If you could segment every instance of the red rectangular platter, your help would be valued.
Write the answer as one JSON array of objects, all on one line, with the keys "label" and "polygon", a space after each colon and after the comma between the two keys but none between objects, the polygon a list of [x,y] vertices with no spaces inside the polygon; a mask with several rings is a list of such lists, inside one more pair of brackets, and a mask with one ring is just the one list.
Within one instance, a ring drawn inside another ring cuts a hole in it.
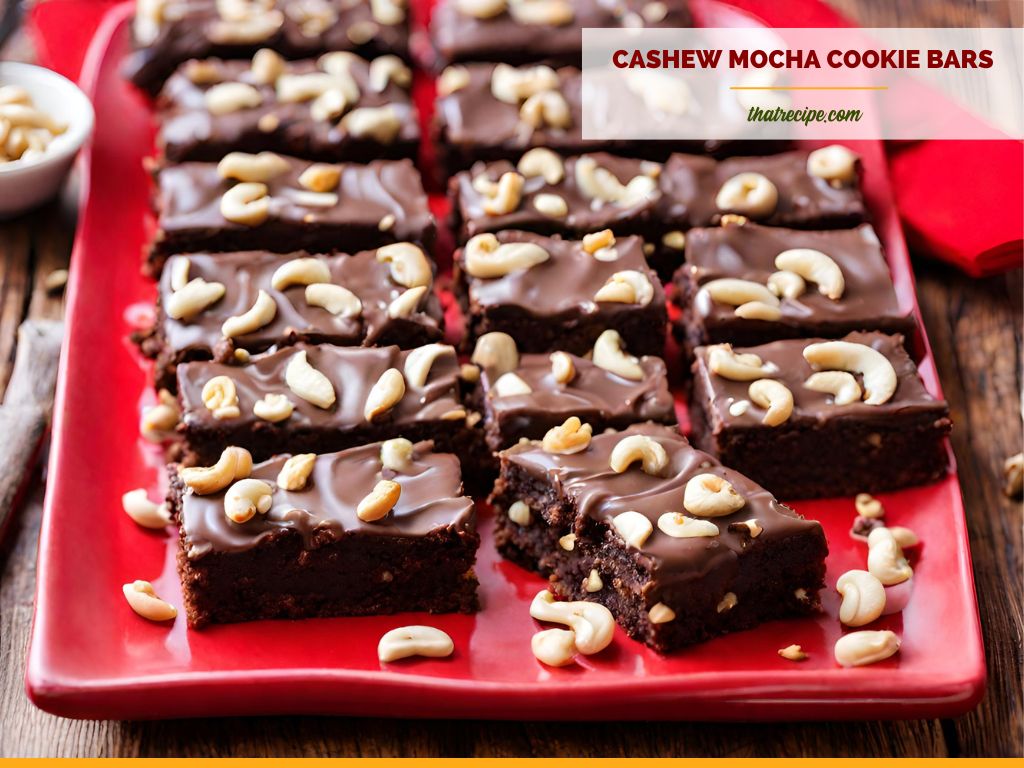
[{"label": "red rectangular platter", "polygon": [[[848,536],[854,513],[851,499],[797,502],[796,510],[823,523],[830,547],[823,613],[814,618],[773,622],[664,657],[618,632],[610,649],[565,668],[546,668],[533,658],[529,640],[537,629],[527,605],[545,581],[499,558],[493,546],[491,512],[481,504],[482,543],[477,566],[483,609],[478,615],[408,615],[302,621],[269,621],[188,631],[182,615],[170,626],[147,623],[131,612],[120,593],[123,582],[150,579],[161,596],[182,605],[175,567],[175,535],[139,529],[121,510],[121,493],[145,485],[156,499],[164,488],[161,451],[137,437],[140,409],[154,401],[147,367],[127,337],[151,313],[155,287],[138,273],[151,185],[140,161],[153,145],[147,104],[119,76],[130,8],[120,4],[106,15],[86,59],[83,81],[96,106],[96,136],[84,159],[84,196],[68,292],[67,338],[58,392],[38,569],[38,589],[27,676],[27,693],[38,707],[66,717],[124,719],[288,713],[350,714],[364,716],[627,720],[676,719],[866,719],[952,716],[972,708],[984,693],[985,667],[960,488],[951,457],[951,475],[933,485],[882,495],[888,522],[913,528],[924,540],[915,564],[914,594],[904,612],[884,617],[870,627],[895,630],[903,639],[899,655],[874,666],[842,670],[833,662],[832,647],[842,632],[834,583],[841,572],[865,566],[866,546]],[[889,187],[881,143],[852,144],[864,160],[868,202],[889,257],[898,293],[905,308],[916,309],[912,272]],[[375,650],[380,636],[391,627],[428,623],[451,634],[457,651],[450,658],[379,664]],[[736,9],[703,0],[695,6],[704,25],[727,26],[745,21]],[[942,395],[926,339],[919,339],[922,375],[933,394]],[[797,642],[810,656],[800,664],[781,659],[776,651]]]}]

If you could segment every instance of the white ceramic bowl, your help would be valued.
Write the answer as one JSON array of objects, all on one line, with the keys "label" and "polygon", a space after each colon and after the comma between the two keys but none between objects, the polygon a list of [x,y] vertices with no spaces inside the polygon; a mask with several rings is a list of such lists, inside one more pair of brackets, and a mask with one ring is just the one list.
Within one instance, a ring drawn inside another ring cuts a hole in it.
[{"label": "white ceramic bowl", "polygon": [[0,85],[14,84],[24,88],[32,97],[34,106],[46,113],[58,122],[67,124],[67,130],[52,141],[42,156],[28,161],[0,162],[0,217],[10,217],[36,206],[53,197],[59,190],[71,167],[77,153],[92,132],[94,123],[94,111],[88,98],[74,83],[53,71],[37,66],[14,62],[0,62]]}]

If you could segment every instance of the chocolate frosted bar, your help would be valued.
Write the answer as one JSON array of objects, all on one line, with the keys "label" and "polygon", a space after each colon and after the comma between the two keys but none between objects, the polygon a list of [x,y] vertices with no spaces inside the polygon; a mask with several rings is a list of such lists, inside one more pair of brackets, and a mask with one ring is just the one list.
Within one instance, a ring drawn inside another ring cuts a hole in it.
[{"label": "chocolate frosted bar", "polygon": [[466,413],[459,392],[459,365],[453,347],[436,343],[407,351],[397,347],[365,348],[299,345],[254,358],[247,366],[209,362],[182,363],[177,370],[186,463],[212,464],[226,444],[247,448],[258,461],[282,452],[328,452],[401,435],[412,440],[433,439],[440,450],[465,454],[474,432],[466,426]]},{"label": "chocolate frosted bar", "polygon": [[697,348],[690,411],[695,443],[784,498],[832,497],[891,490],[935,481],[948,471],[948,455],[944,439],[951,428],[948,405],[927,392],[899,337],[875,333],[854,333],[837,342],[818,339],[784,340],[760,346],[733,349],[727,345]]},{"label": "chocolate frosted bar", "polygon": [[178,163],[187,160],[218,161],[230,151],[268,151],[328,162],[368,162],[375,159],[414,157],[419,139],[417,116],[410,99],[411,71],[398,57],[384,56],[370,62],[348,53],[329,53],[317,60],[287,62],[271,50],[262,50],[251,61],[195,60],[183,64],[165,84],[157,103],[158,145],[168,160]]},{"label": "chocolate frosted bar", "polygon": [[510,334],[522,352],[544,352],[562,350],[581,355],[589,352],[600,335],[609,328],[618,332],[630,354],[660,356],[664,351],[666,317],[665,297],[660,282],[645,260],[640,237],[615,238],[610,230],[604,230],[579,242],[514,230],[476,236],[455,254],[457,287],[467,315],[467,345],[487,332],[500,331]]},{"label": "chocolate frosted bar", "polygon": [[383,54],[394,54],[408,59],[409,21],[406,0],[312,0],[305,2],[270,0],[227,2],[220,0],[168,0],[164,2],[138,2],[132,29],[134,50],[125,63],[125,75],[141,88],[154,94],[177,67],[189,59],[222,58],[250,58],[261,48],[269,48],[289,59],[307,58],[331,51],[352,51],[369,58]]},{"label": "chocolate frosted bar", "polygon": [[[175,369],[180,362],[215,359],[219,362],[234,363],[238,350],[254,353],[301,342],[347,346],[398,346],[407,349],[442,339],[443,314],[440,302],[432,290],[432,266],[420,249],[410,244],[397,244],[380,250],[329,256],[300,253],[281,255],[260,251],[217,254],[205,253],[171,256],[160,280],[156,322],[151,334],[141,342],[144,353],[155,360],[156,387],[175,390]],[[396,274],[388,260],[396,252],[413,265],[407,273]],[[250,324],[241,319],[255,306],[258,316]]]},{"label": "chocolate frosted bar", "polygon": [[[453,455],[433,452],[429,443],[371,444],[338,453],[277,458],[257,466],[230,486],[199,495],[171,465],[170,507],[180,527],[178,562],[188,624],[196,629],[211,624],[278,618],[302,618],[386,614],[404,611],[471,612],[479,608],[473,566],[478,545],[473,500],[462,495],[459,461]],[[383,485],[386,491],[395,483],[400,493],[392,505],[392,495],[372,504],[364,501]],[[259,507],[247,509],[231,500],[245,490]]]},{"label": "chocolate frosted bar", "polygon": [[746,346],[787,338],[812,337],[839,337],[854,331],[869,330],[912,335],[915,325],[912,315],[900,306],[879,240],[869,224],[846,230],[806,231],[759,226],[750,222],[727,222],[720,227],[691,229],[686,236],[686,263],[674,277],[682,313],[675,330],[690,350],[701,345],[725,342]]},{"label": "chocolate frosted bar", "polygon": [[492,498],[498,512],[496,544],[506,557],[551,578],[551,590],[564,599],[596,601],[608,607],[628,634],[662,653],[779,617],[808,615],[819,609],[818,591],[824,586],[826,543],[821,526],[784,507],[765,489],[692,446],[673,429],[645,423],[620,432],[595,435],[590,439],[557,431],[543,442],[524,443],[501,453],[501,475]]},{"label": "chocolate frosted bar", "polygon": [[433,11],[431,26],[434,47],[441,62],[488,61],[522,64],[541,61],[558,65],[579,65],[581,61],[581,29],[586,28],[688,27],[692,21],[685,0],[654,2],[650,0],[624,0],[615,4],[596,0],[559,0],[555,2],[528,3],[510,2],[475,3],[456,0],[441,0]]},{"label": "chocolate frosted bar", "polygon": [[186,163],[161,169],[157,177],[158,230],[149,255],[148,270],[155,276],[169,254],[207,251],[235,251],[259,249],[285,253],[303,250],[314,252],[357,251],[405,240],[430,245],[436,229],[419,173],[410,161],[375,161],[366,165],[324,165],[268,153],[253,154],[231,153],[219,163]]}]

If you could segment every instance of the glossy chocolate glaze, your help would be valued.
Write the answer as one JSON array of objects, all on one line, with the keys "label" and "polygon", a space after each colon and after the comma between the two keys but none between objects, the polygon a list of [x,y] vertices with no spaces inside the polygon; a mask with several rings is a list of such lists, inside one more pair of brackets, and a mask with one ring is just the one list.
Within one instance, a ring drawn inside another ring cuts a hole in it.
[{"label": "glossy chocolate glaze", "polygon": [[[257,88],[263,97],[260,106],[217,115],[209,113],[204,96],[213,83],[196,84],[188,77],[189,63],[180,67],[164,86],[157,104],[159,123],[158,142],[170,160],[216,160],[231,149],[253,152],[266,150],[331,161],[371,159],[385,155],[394,157],[399,149],[408,155],[409,145],[418,141],[419,133],[417,118],[408,91],[389,80],[382,93],[370,88],[368,61],[353,57],[348,70],[359,89],[360,98],[345,111],[389,105],[401,122],[401,129],[393,142],[383,143],[370,138],[356,139],[337,121],[316,120],[311,115],[312,100],[297,102],[279,102],[274,84],[259,84],[254,78],[248,61],[209,60],[203,63],[217,70],[219,82],[242,82]],[[294,75],[323,72],[314,60],[303,60],[286,64],[285,74]],[[269,119],[277,126],[271,130],[259,127]]]},{"label": "glossy chocolate glaze", "polygon": [[[345,536],[419,537],[446,530],[472,530],[475,523],[474,500],[463,496],[459,461],[453,454],[433,453],[429,441],[415,444],[414,455],[407,469],[399,473],[382,468],[379,443],[318,456],[306,487],[299,491],[287,491],[277,486],[276,479],[288,456],[281,456],[254,466],[250,477],[265,481],[274,488],[273,505],[266,514],[257,514],[246,523],[235,523],[226,516],[224,509],[224,491],[200,497],[188,489],[181,498],[179,518],[183,531],[183,546],[189,560],[199,558],[210,552],[234,552],[248,550],[276,532],[294,530],[301,534],[306,548]],[[381,479],[397,481],[401,486],[401,495],[394,509],[379,521],[364,522],[355,515],[358,504]]]},{"label": "glossy chocolate glaze", "polygon": [[[569,455],[549,454],[537,443],[523,443],[502,453],[509,462],[572,501],[577,511],[576,530],[584,517],[610,526],[615,515],[635,510],[649,519],[654,529],[640,549],[639,555],[652,574],[652,584],[644,590],[656,593],[673,585],[702,579],[714,572],[722,582],[731,582],[738,570],[738,560],[750,546],[765,546],[794,536],[810,534],[823,536],[819,523],[804,519],[776,500],[770,493],[742,475],[719,464],[713,457],[694,448],[675,430],[660,425],[640,424],[618,433],[606,433],[595,436],[586,451]],[[718,537],[674,538],[657,528],[657,519],[666,512],[684,512],[682,502],[686,484],[691,477],[708,472],[724,478],[747,500],[745,506],[731,515],[708,519],[720,529]],[[647,435],[658,441],[668,454],[671,463],[662,478],[646,474],[636,462],[621,474],[610,469],[609,460],[614,447],[625,437],[637,434]],[[755,518],[764,531],[754,540],[743,530],[730,530],[731,525]]]},{"label": "glossy chocolate glaze", "polygon": [[169,350],[176,355],[194,350],[211,354],[222,339],[221,325],[230,317],[241,315],[254,305],[260,290],[267,292],[277,305],[277,313],[273,321],[252,333],[234,338],[234,347],[259,352],[296,336],[302,336],[333,344],[374,346],[381,337],[393,337],[395,329],[412,324],[420,326],[419,332],[439,339],[442,333],[443,314],[437,296],[431,291],[421,300],[417,310],[407,318],[393,319],[388,316],[387,306],[407,289],[391,280],[389,265],[377,261],[375,251],[365,251],[352,255],[315,256],[329,266],[332,283],[346,287],[362,301],[362,313],[357,317],[345,318],[306,303],[304,285],[295,285],[282,290],[275,290],[270,283],[277,268],[293,259],[309,257],[305,252],[282,255],[257,251],[219,254],[198,253],[171,257],[159,283],[160,304],[165,307],[172,293],[171,278],[180,262],[188,260],[188,278],[222,283],[226,289],[224,297],[206,310],[187,320],[174,320],[161,313],[162,337]]},{"label": "glossy chocolate glaze", "polygon": [[[612,318],[622,313],[635,312],[641,305],[609,302],[595,303],[593,297],[612,275],[621,271],[639,271],[647,275],[653,289],[653,299],[645,308],[665,307],[664,293],[656,274],[648,267],[643,252],[641,239],[637,237],[616,238],[615,246],[619,257],[613,261],[600,261],[582,249],[582,242],[517,231],[502,231],[495,234],[500,243],[521,242],[535,243],[549,252],[550,259],[529,269],[514,271],[501,278],[474,278],[463,272],[471,301],[483,308],[515,306],[537,317],[552,317],[569,313]],[[463,260],[463,250],[458,250],[455,257],[461,267]]]},{"label": "glossy chocolate glaze", "polygon": [[[219,178],[216,163],[185,163],[164,168],[158,173],[159,247],[164,253],[174,248],[176,242],[194,243],[220,236],[241,236],[258,241],[263,232],[272,229],[278,238],[285,231],[294,231],[294,240],[299,241],[313,233],[325,243],[323,247],[341,249],[353,247],[346,233],[371,232],[382,242],[420,241],[433,231],[433,220],[419,174],[410,161],[375,161],[366,165],[340,164],[341,178],[337,189],[338,203],[330,207],[313,207],[301,204],[289,196],[302,189],[297,178],[313,163],[287,157],[291,169],[267,183],[272,198],[270,216],[264,223],[255,227],[228,221],[220,212],[221,196],[235,183]],[[394,217],[394,224],[384,232],[379,229],[380,221],[389,215]],[[303,242],[292,242],[288,250],[309,245]]]},{"label": "glossy chocolate glaze", "polygon": [[[937,420],[948,417],[948,405],[929,394],[919,376],[916,367],[903,346],[903,337],[878,333],[852,333],[845,337],[845,341],[864,344],[878,350],[892,363],[898,382],[894,395],[883,405],[870,405],[860,402],[839,406],[835,405],[831,395],[807,389],[802,385],[815,371],[805,360],[802,353],[807,346],[824,339],[784,340],[750,348],[737,348],[736,352],[757,354],[765,363],[773,363],[779,371],[770,377],[783,383],[793,394],[794,408],[791,416],[783,425],[820,429],[832,422],[841,420],[884,421],[897,415],[920,414],[933,414]],[[711,373],[707,365],[707,347],[698,347],[693,368],[694,376],[703,384],[703,391],[712,393],[710,401],[702,406],[710,411],[709,423],[723,427],[760,427],[765,411],[751,402],[748,393],[750,382],[736,382]],[[730,406],[737,401],[750,402],[746,412],[740,415],[730,414]]]},{"label": "glossy chocolate glaze", "polygon": [[700,156],[675,154],[668,159],[662,175],[663,194],[660,213],[670,223],[682,229],[717,224],[724,212],[715,206],[715,198],[724,183],[739,173],[756,172],[766,176],[778,190],[778,202],[773,214],[756,219],[761,224],[811,229],[854,225],[866,220],[866,211],[859,183],[837,188],[807,172],[807,152],[788,152],[770,156],[731,158],[719,161]]},{"label": "glossy chocolate glaze", "polygon": [[[830,332],[831,326],[861,329],[905,325],[908,332],[914,326],[909,312],[901,309],[880,243],[873,229],[867,224],[850,230],[806,231],[759,226],[750,222],[740,225],[693,229],[686,234],[686,261],[675,281],[687,293],[712,280],[722,278],[738,278],[764,284],[777,269],[774,262],[777,255],[788,249],[807,248],[823,252],[834,260],[844,274],[845,288],[841,297],[835,301],[820,293],[815,284],[808,282],[805,293],[795,299],[783,298],[780,307],[782,318],[768,322],[771,326],[806,330],[807,335]],[[706,291],[698,291],[689,304],[692,319],[697,319],[712,338],[724,338],[714,334],[717,330],[751,322],[736,317],[734,307],[713,301]]]},{"label": "glossy chocolate glaze", "polygon": [[[411,352],[394,346],[374,348],[296,345],[297,346],[253,358],[249,365],[237,366],[208,362],[195,362],[179,365],[177,369],[179,395],[185,424],[192,429],[212,430],[227,425],[236,430],[250,428],[262,423],[253,413],[253,404],[268,394],[285,394],[295,406],[293,414],[278,425],[291,429],[328,429],[341,431],[368,426],[363,414],[368,394],[383,373],[391,367],[403,372],[405,361]],[[439,420],[445,414],[461,408],[458,389],[459,365],[454,351],[435,360],[424,388],[414,388],[407,381],[405,395],[394,408],[374,421],[375,425],[413,424]],[[285,371],[289,362],[299,351],[306,351],[308,363],[328,378],[334,387],[336,402],[328,409],[321,408],[292,393],[285,380]],[[204,404],[201,395],[205,383],[216,375],[226,375],[235,382],[241,415],[237,419],[217,420]]]},{"label": "glossy chocolate glaze", "polygon": [[574,414],[585,421],[590,417],[607,421],[655,421],[663,423],[675,423],[674,400],[669,390],[665,362],[658,357],[644,356],[639,360],[645,376],[639,381],[629,380],[599,367],[585,357],[571,356],[575,372],[573,379],[565,385],[555,382],[550,356],[546,354],[524,354],[514,372],[534,390],[529,394],[498,397],[492,390],[495,374],[485,369],[480,375],[489,413],[502,421],[527,422],[536,419],[561,422]]},{"label": "glossy chocolate glaze", "polygon": [[[450,183],[453,197],[463,224],[463,237],[467,238],[479,233],[511,229],[553,232],[577,236],[607,228],[617,232],[635,233],[637,227],[652,220],[662,193],[657,187],[650,196],[632,205],[601,201],[591,197],[576,183],[575,168],[578,156],[564,159],[564,179],[556,184],[548,184],[540,175],[525,179],[520,203],[516,210],[504,215],[491,215],[485,212],[484,203],[489,199],[473,188],[473,179],[481,174],[495,182],[505,173],[516,169],[511,162],[478,163],[469,171],[460,172]],[[638,175],[657,175],[661,166],[650,161],[622,158],[600,152],[587,155],[595,160],[598,167],[608,170],[624,185]],[[543,194],[559,195],[566,203],[569,213],[560,217],[551,217],[539,212],[534,205],[537,196]]]},{"label": "glossy chocolate glaze", "polygon": [[[126,75],[139,86],[154,92],[179,64],[187,60],[213,57],[234,58],[250,58],[259,48],[270,48],[290,59],[306,58],[330,51],[356,51],[368,56],[390,53],[408,58],[408,13],[398,24],[382,24],[374,20],[370,0],[324,0],[323,4],[334,12],[337,18],[324,29],[303,31],[300,14],[303,4],[284,0],[271,0],[271,4],[284,12],[283,25],[271,37],[248,43],[224,43],[211,38],[211,30],[220,20],[216,0],[170,0],[162,11],[163,21],[153,40],[134,40],[136,49],[126,62]],[[364,26],[370,23],[374,25],[372,37],[364,43],[355,43],[349,34],[354,25]]]},{"label": "glossy chocolate glaze", "polygon": [[651,27],[688,27],[692,22],[685,0],[668,0],[664,18],[652,23],[639,15],[650,0],[622,0],[618,2],[603,0],[567,0],[574,12],[571,22],[561,25],[528,25],[517,22],[507,10],[491,18],[479,19],[460,11],[456,0],[441,0],[433,11],[431,27],[434,45],[444,63],[455,61],[504,61],[516,63],[553,60],[559,63],[579,63],[581,54],[581,29],[586,28],[615,28],[636,25]]}]

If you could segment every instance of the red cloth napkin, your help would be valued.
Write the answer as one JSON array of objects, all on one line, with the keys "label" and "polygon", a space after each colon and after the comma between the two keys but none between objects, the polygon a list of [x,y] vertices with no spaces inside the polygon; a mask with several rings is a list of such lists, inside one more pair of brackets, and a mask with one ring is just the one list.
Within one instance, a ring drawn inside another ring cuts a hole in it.
[{"label": "red cloth napkin", "polygon": [[[888,147],[895,196],[909,239],[917,252],[947,261],[973,276],[991,275],[1024,265],[1024,144],[1018,141],[929,141],[893,144]],[[103,14],[116,0],[57,0],[33,5],[28,22],[42,63],[72,78],[77,78],[89,42]],[[852,23],[820,0],[727,0],[731,4],[775,27],[846,27]],[[418,8],[431,0],[418,0]]]}]

